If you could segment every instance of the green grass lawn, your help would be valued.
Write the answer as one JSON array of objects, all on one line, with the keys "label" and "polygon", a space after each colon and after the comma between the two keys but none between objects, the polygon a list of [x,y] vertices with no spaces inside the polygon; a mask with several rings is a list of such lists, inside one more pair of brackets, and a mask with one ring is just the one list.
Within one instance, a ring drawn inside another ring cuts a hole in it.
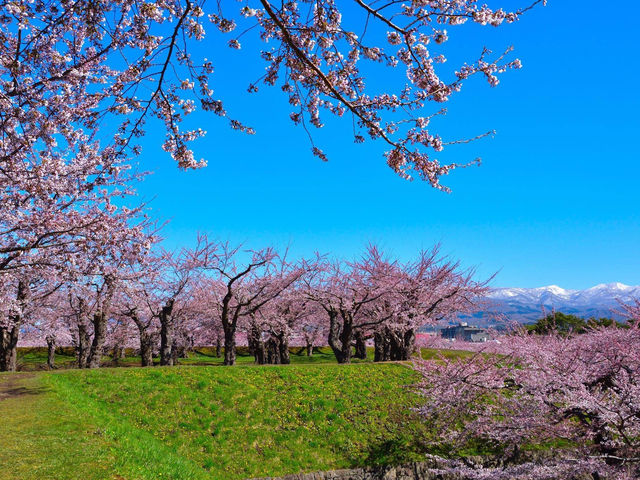
[{"label": "green grass lawn", "polygon": [[[404,365],[363,363],[350,365],[323,364],[320,354],[311,358],[319,364],[280,366],[240,366],[228,368],[186,365],[170,368],[112,368],[96,370],[64,370],[0,375],[0,430],[0,466],[0,479],[84,479],[237,479],[384,463],[396,463],[420,458],[426,428],[412,416],[410,409],[418,399],[404,386],[415,382],[415,374]],[[195,356],[188,360],[196,363],[201,359]]]}]

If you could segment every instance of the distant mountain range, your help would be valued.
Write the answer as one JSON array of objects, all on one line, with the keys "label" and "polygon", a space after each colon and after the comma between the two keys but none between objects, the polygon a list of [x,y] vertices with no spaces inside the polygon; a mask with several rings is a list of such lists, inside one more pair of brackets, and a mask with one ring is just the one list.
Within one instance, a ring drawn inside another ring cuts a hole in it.
[{"label": "distant mountain range", "polygon": [[619,283],[600,284],[586,290],[569,290],[553,285],[536,288],[496,288],[487,297],[488,305],[485,310],[466,319],[480,325],[494,324],[496,315],[502,315],[510,321],[516,321],[520,323],[530,323],[542,317],[543,310],[550,314],[552,309],[565,313],[577,315],[583,317],[603,317],[622,318],[616,310],[620,310],[619,302],[629,303],[635,298],[640,298],[640,286],[629,286]]}]

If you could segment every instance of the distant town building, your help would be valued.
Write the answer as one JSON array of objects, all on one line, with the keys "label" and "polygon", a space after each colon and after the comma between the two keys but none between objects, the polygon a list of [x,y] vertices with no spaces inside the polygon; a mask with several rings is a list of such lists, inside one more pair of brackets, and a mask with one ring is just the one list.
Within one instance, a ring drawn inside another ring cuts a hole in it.
[{"label": "distant town building", "polygon": [[487,342],[490,338],[489,334],[486,329],[469,325],[465,322],[462,322],[457,325],[443,328],[441,331],[441,337],[450,340],[457,340],[471,342]]}]

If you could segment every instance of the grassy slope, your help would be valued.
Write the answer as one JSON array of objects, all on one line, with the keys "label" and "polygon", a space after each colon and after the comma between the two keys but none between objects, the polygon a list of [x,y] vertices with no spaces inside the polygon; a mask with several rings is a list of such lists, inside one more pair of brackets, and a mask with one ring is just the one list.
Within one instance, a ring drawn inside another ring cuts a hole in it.
[{"label": "grassy slope", "polygon": [[331,364],[225,368],[184,366],[176,368],[73,370],[34,374],[30,377],[0,375],[0,385],[10,381],[31,390],[30,394],[0,400],[0,416],[9,423],[0,430],[0,465],[11,465],[10,469],[0,469],[0,479],[40,479],[236,479],[368,464],[404,461],[417,457],[420,424],[406,415],[416,399],[404,386],[414,381],[413,373],[403,365],[369,363],[347,366]]}]

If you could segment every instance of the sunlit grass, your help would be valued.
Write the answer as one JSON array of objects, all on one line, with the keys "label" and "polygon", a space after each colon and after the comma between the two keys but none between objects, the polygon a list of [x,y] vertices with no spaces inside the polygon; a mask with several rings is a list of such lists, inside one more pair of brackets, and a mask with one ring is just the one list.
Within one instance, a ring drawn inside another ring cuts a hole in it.
[{"label": "sunlit grass", "polygon": [[[355,360],[353,365],[337,365],[330,348],[317,349],[310,358],[300,349],[291,349],[292,365],[257,367],[245,348],[239,350],[237,367],[223,368],[214,348],[199,348],[180,361],[181,366],[169,368],[105,368],[97,370],[73,370],[73,349],[60,350],[55,361],[65,368],[50,372],[41,371],[46,363],[46,349],[20,349],[20,366],[33,372],[0,375],[0,393],[10,382],[26,391],[0,400],[1,417],[8,419],[0,430],[0,464],[10,464],[13,468],[0,470],[0,479],[127,479],[238,479],[368,465],[396,463],[420,459],[425,452],[425,440],[437,438],[411,411],[420,399],[406,387],[418,380],[415,372],[402,363],[373,364],[373,351],[369,348],[367,360]],[[135,367],[140,360],[129,350],[126,357],[118,361],[119,366]],[[438,351],[422,349],[423,358],[436,358]],[[467,352],[443,351],[444,356],[465,356]]]},{"label": "sunlit grass", "polygon": [[[317,366],[210,368],[181,367],[170,369],[114,369],[99,371],[71,371],[46,377],[45,381],[57,394],[99,421],[109,438],[115,438],[128,452],[134,445],[130,437],[137,432],[136,441],[149,444],[137,454],[118,461],[126,479],[141,467],[135,458],[148,450],[161,446],[185,461],[184,474],[188,467],[202,470],[197,474],[203,478],[245,478],[413,459],[419,454],[417,446],[392,453],[401,458],[388,458],[389,453],[381,454],[381,446],[401,443],[408,447],[412,440],[410,433],[401,429],[403,419],[415,398],[401,386],[414,382],[413,371],[398,365]],[[155,464],[143,467],[141,478],[152,478],[164,469],[164,458],[159,458]]]},{"label": "sunlit grass", "polygon": [[[39,479],[63,480],[72,479],[94,480],[112,478],[110,471],[114,461],[113,442],[103,435],[96,421],[79,410],[71,407],[67,401],[47,389],[41,375],[27,377],[17,374],[5,374],[0,376],[0,398],[0,479],[4,480]],[[7,397],[7,389],[12,393]]]},{"label": "sunlit grass", "polygon": [[32,393],[0,400],[0,408],[11,421],[0,432],[0,444],[9,446],[0,450],[0,461],[16,467],[0,470],[1,479],[159,479],[237,479],[357,466],[400,462],[419,459],[421,455],[422,424],[410,415],[417,398],[405,386],[415,381],[415,373],[404,365],[363,363],[348,366],[320,364],[258,367],[244,366],[229,368],[182,366],[171,368],[126,368],[91,370],[65,370],[0,376],[0,390],[9,380],[31,389]]}]

